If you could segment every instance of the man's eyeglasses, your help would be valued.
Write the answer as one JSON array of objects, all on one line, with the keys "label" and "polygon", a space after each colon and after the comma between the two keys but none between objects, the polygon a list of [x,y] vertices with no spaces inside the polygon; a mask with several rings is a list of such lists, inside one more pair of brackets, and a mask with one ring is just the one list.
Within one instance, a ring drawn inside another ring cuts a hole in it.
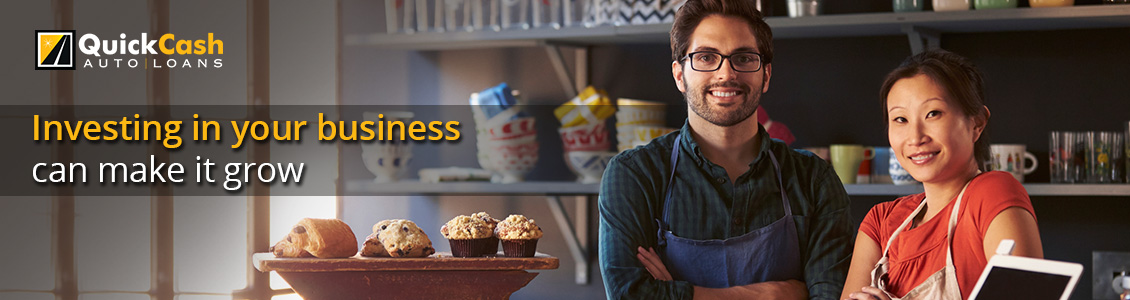
[{"label": "man's eyeglasses", "polygon": [[717,52],[701,51],[690,53],[683,57],[682,61],[690,60],[691,68],[696,71],[705,72],[712,72],[720,69],[723,61],[728,59],[733,70],[739,72],[756,72],[760,70],[762,66],[760,54],[752,52],[746,52],[734,53],[730,55],[723,55]]}]

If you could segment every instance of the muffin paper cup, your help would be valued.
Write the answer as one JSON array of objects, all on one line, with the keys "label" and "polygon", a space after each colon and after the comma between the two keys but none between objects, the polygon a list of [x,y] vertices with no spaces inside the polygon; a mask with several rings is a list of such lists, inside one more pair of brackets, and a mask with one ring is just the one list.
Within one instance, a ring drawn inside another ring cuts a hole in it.
[{"label": "muffin paper cup", "polygon": [[498,252],[499,244],[499,238],[491,236],[493,237],[487,238],[484,242],[482,249],[482,255],[494,255]]},{"label": "muffin paper cup", "polygon": [[524,240],[501,240],[504,255],[508,257],[532,257],[535,255],[538,239]]},{"label": "muffin paper cup", "polygon": [[485,244],[489,238],[482,238],[480,239],[464,239],[466,240],[452,239],[448,239],[451,249],[452,255],[456,257],[478,257],[483,256],[483,249]]}]

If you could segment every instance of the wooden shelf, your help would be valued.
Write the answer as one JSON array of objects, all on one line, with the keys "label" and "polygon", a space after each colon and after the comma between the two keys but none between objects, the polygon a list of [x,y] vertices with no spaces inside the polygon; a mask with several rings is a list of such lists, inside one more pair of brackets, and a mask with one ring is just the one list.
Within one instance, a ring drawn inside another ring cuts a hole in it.
[{"label": "wooden shelf", "polygon": [[[374,183],[365,179],[347,182],[346,189],[347,195],[559,195],[595,195],[599,193],[599,184],[584,184],[572,182],[525,182],[509,184],[498,184],[486,182],[460,182],[426,183],[415,181],[405,181],[393,183]],[[1030,183],[1024,185],[1030,196],[1130,196],[1130,184],[1064,184]],[[921,184],[909,185],[875,184],[846,184],[845,188],[850,196],[901,196],[923,192]]]},{"label": "wooden shelf", "polygon": [[[1046,8],[1027,8],[942,12],[878,13],[831,15],[798,18],[772,17],[765,19],[773,29],[774,39],[900,35],[912,30],[926,30],[942,33],[963,33],[1130,27],[1130,5],[1088,5],[1081,6]],[[526,30],[455,32],[426,32],[411,34],[350,34],[345,37],[344,44],[351,46],[369,46],[394,49],[434,50],[496,47],[514,47],[565,44],[595,45],[594,44],[668,43],[671,24],[639,25],[553,28],[537,28]]]},{"label": "wooden shelf", "polygon": [[403,181],[391,183],[377,183],[367,180],[354,180],[346,183],[346,195],[558,195],[594,195],[599,193],[599,184],[584,184],[573,182],[524,182],[505,184],[499,184],[487,182],[452,182],[428,183],[417,181]]},{"label": "wooden shelf", "polygon": [[295,292],[307,299],[509,299],[512,294],[528,284],[538,274],[525,271],[558,269],[559,259],[540,253],[534,257],[514,258],[492,256],[471,258],[456,258],[447,253],[439,253],[426,258],[371,258],[355,257],[335,259],[301,258],[276,258],[270,253],[255,253],[252,258],[253,265],[261,272],[276,272],[291,285]]},{"label": "wooden shelf", "polygon": [[[1060,184],[1038,183],[1030,183],[1024,185],[1030,196],[1130,196],[1130,184]],[[909,185],[874,184],[849,184],[844,186],[849,195],[858,196],[900,196],[924,192],[921,184]]]},{"label": "wooden shelf", "polygon": [[277,258],[271,253],[257,253],[252,256],[252,263],[255,268],[263,272],[275,271],[282,272],[326,272],[349,271],[396,271],[429,270],[435,271],[444,270],[536,270],[557,269],[560,261],[555,257],[542,253],[538,253],[533,257],[523,257],[515,258],[498,255],[464,258],[452,256],[450,252],[440,252],[428,257],[420,258],[363,257],[357,256],[346,258],[331,259],[309,258]]},{"label": "wooden shelf", "polygon": [[1025,187],[1031,196],[1130,196],[1130,184],[1049,184],[1043,183],[1041,184],[1025,184]]}]

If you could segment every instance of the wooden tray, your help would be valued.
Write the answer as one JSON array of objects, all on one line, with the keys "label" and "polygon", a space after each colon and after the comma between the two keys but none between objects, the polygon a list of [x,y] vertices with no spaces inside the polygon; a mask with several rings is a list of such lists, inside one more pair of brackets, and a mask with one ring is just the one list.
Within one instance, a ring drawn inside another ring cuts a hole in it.
[{"label": "wooden tray", "polygon": [[453,257],[447,252],[442,252],[426,258],[381,258],[355,257],[338,259],[298,258],[276,258],[272,253],[258,253],[253,256],[253,264],[261,272],[275,271],[290,284],[295,291],[306,300],[335,299],[508,299],[511,294],[528,284],[537,274],[525,270],[557,269],[560,263],[557,258],[541,253],[529,258],[514,258],[495,256],[468,258]]}]

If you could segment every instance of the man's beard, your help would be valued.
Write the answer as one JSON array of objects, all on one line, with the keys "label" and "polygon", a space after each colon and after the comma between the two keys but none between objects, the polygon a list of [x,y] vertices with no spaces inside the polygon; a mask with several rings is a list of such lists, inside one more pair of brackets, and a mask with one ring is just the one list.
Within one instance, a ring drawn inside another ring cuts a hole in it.
[{"label": "man's beard", "polygon": [[[759,106],[761,91],[760,87],[754,89],[747,85],[732,81],[712,84],[703,87],[697,91],[693,92],[688,86],[684,74],[684,88],[687,92],[683,93],[686,100],[690,105],[692,111],[705,120],[715,125],[723,127],[729,127],[744,121],[754,114]],[[706,97],[710,89],[720,87],[737,88],[741,90],[743,99],[739,104],[738,108],[727,112],[719,111],[719,107],[712,107],[707,101]]]}]

